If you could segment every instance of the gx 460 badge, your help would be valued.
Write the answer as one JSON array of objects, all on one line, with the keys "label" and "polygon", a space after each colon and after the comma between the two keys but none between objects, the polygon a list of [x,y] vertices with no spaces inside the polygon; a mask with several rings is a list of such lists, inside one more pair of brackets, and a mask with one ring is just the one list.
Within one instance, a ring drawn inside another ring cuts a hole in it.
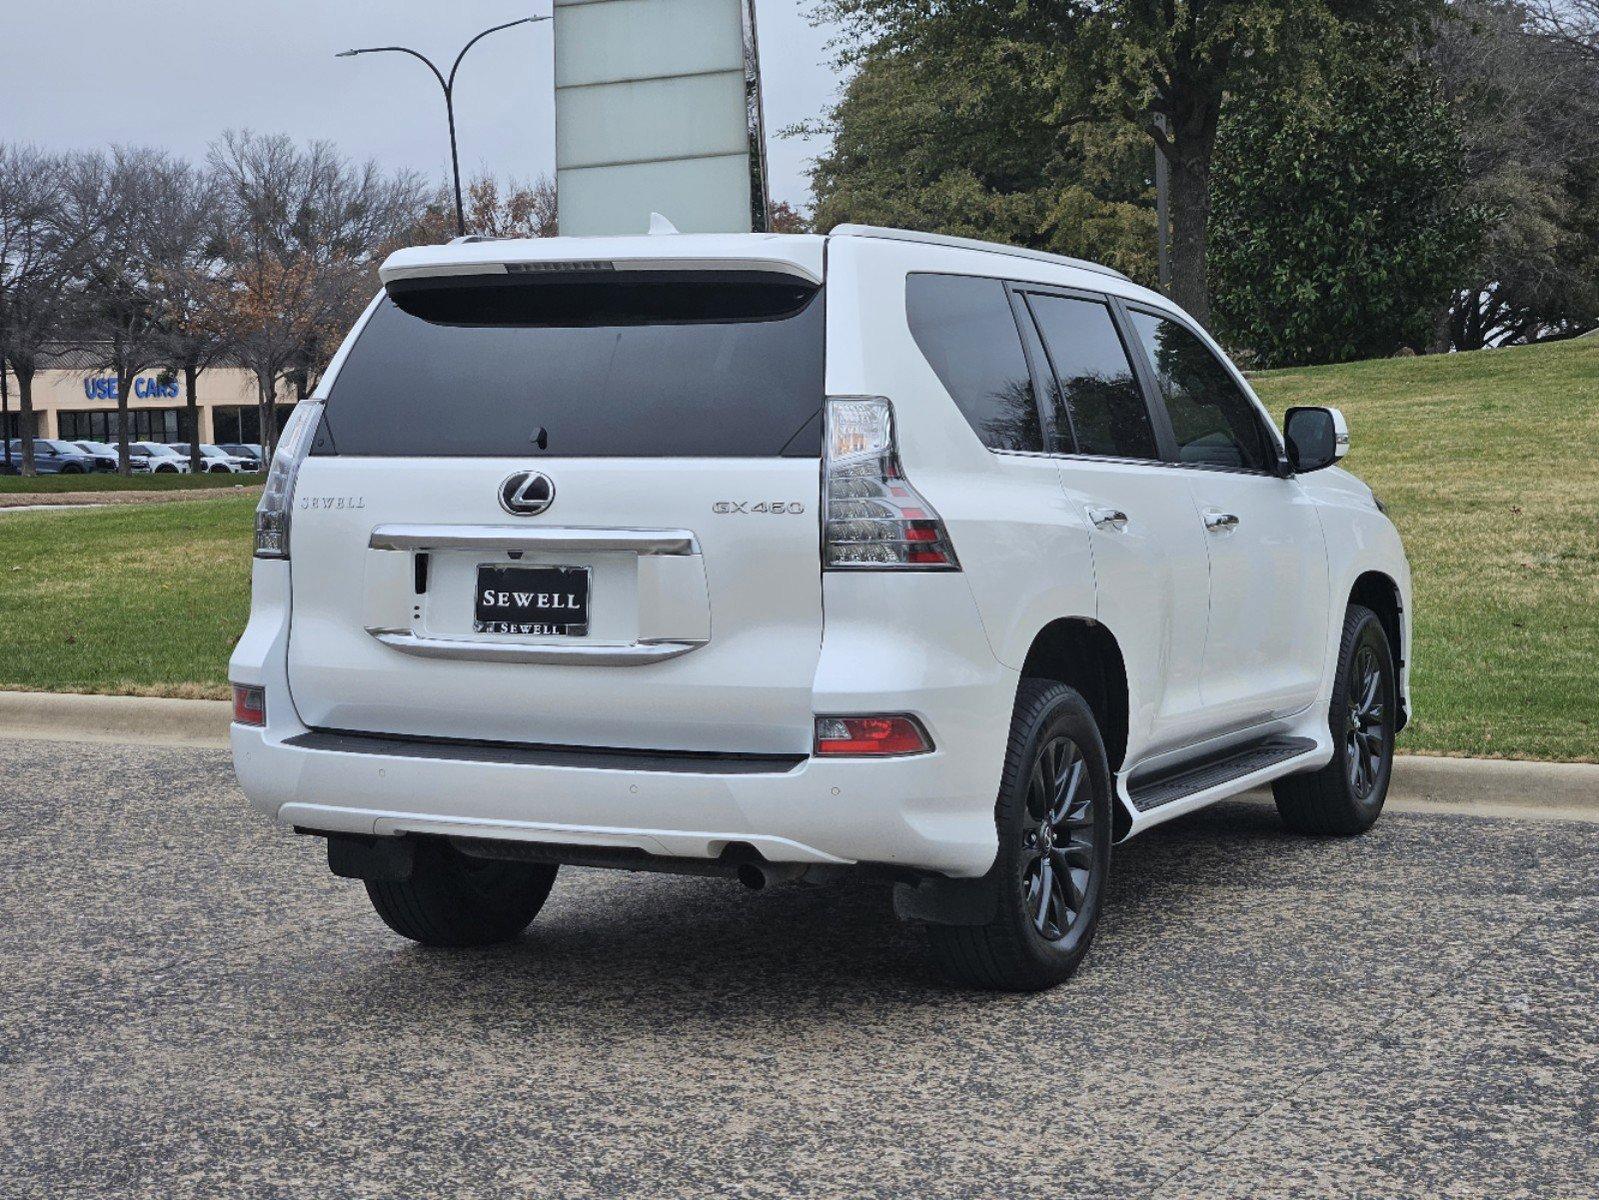
[{"label": "gx 460 badge", "polygon": [[778,502],[719,501],[712,504],[712,511],[717,514],[767,514],[772,515],[795,514],[803,514],[806,508],[802,502]]}]

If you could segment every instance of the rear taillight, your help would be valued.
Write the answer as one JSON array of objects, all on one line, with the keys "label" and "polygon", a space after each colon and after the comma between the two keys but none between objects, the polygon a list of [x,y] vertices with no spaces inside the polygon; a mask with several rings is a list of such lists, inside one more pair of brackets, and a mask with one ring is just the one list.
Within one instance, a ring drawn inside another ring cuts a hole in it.
[{"label": "rear taillight", "polygon": [[322,412],[322,401],[305,400],[295,406],[279,439],[264,486],[263,494],[256,511],[255,534],[255,556],[259,558],[288,558],[293,491],[298,470],[307,452]]},{"label": "rear taillight", "polygon": [[895,569],[960,570],[959,562],[939,513],[906,481],[898,456],[890,401],[877,397],[830,398],[827,405],[827,454],[824,483],[824,567],[831,569]]},{"label": "rear taillight", "polygon": [[232,684],[233,708],[233,721],[238,724],[257,727],[264,726],[266,722],[264,688],[257,686]]},{"label": "rear taillight", "polygon": [[915,718],[903,715],[874,715],[870,716],[818,716],[815,722],[815,752],[817,756],[869,757],[914,755],[929,752],[933,747],[925,731]]}]

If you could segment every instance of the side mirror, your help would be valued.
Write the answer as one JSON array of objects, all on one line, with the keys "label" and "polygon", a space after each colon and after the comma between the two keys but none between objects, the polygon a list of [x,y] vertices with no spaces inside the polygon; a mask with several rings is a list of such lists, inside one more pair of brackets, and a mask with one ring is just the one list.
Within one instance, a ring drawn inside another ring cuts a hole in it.
[{"label": "side mirror", "polygon": [[1289,462],[1295,472],[1308,473],[1331,466],[1347,454],[1350,442],[1347,423],[1340,410],[1326,407],[1295,407],[1287,410],[1284,427],[1284,435]]}]

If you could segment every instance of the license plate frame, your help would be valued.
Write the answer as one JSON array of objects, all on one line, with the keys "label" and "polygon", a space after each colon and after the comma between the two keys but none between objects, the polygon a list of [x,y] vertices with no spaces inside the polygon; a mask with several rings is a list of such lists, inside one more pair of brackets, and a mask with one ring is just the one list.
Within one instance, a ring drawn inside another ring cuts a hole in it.
[{"label": "license plate frame", "polygon": [[478,563],[473,601],[473,633],[500,636],[583,637],[589,636],[592,571],[591,567],[555,564],[494,563]]}]

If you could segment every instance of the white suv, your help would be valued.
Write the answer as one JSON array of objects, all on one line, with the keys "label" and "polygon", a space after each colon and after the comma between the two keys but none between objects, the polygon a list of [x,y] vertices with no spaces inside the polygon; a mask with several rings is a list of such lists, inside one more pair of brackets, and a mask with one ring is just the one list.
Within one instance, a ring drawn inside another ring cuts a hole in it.
[{"label": "white suv", "polygon": [[751,886],[863,870],[893,883],[898,914],[927,925],[935,960],[958,981],[1021,990],[1063,981],[1087,951],[1103,901],[1112,841],[1269,781],[1286,823],[1304,832],[1356,834],[1377,819],[1407,708],[1411,580],[1398,535],[1369,488],[1334,465],[1349,440],[1335,409],[1291,410],[1284,437],[1215,343],[1167,299],[1095,264],[983,243],[848,225],[825,236],[704,235],[462,242],[395,253],[382,268],[384,286],[284,433],[258,512],[252,617],[232,659],[235,770],[254,806],[300,831],[325,836],[332,870],[364,881],[377,912],[399,934],[437,946],[513,939],[539,911],[560,864],[733,875]]}]

